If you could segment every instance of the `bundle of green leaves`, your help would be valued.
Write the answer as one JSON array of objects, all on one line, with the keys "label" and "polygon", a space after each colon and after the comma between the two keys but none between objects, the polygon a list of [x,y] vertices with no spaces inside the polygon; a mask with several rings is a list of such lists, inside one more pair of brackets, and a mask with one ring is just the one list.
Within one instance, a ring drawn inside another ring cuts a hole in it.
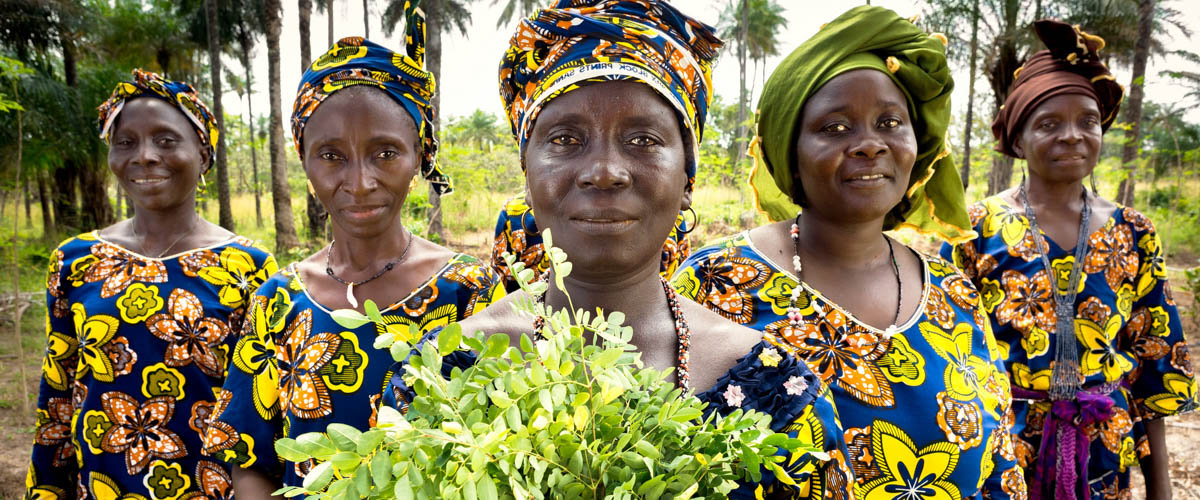
[{"label": "bundle of green leaves", "polygon": [[[630,341],[633,333],[621,312],[586,311],[573,308],[553,311],[534,299],[517,300],[515,309],[547,320],[543,339],[521,335],[518,347],[510,347],[510,337],[503,333],[464,335],[458,324],[449,325],[432,341],[418,343],[416,331],[391,327],[374,342],[377,348],[389,347],[396,360],[408,359],[405,380],[417,395],[405,415],[389,407],[380,408],[377,427],[363,432],[345,425],[331,424],[326,434],[312,433],[275,442],[279,456],[291,461],[318,460],[300,487],[284,487],[275,494],[334,500],[361,498],[529,499],[590,498],[724,498],[742,480],[759,481],[763,466],[787,482],[774,453],[781,448],[793,451],[802,447],[799,441],[769,430],[770,416],[740,409],[725,416],[704,413],[706,404],[666,380],[668,373],[644,366]],[[334,313],[342,325],[351,329],[369,322],[385,325],[374,303],[366,302],[366,315],[348,309]],[[544,240],[554,271],[554,286],[565,292],[562,280],[572,267],[546,230]],[[548,282],[531,282],[534,273],[508,254],[505,258],[530,298],[546,292]],[[443,358],[460,349],[471,349],[478,360],[466,369],[454,368],[448,380],[442,373]]]}]

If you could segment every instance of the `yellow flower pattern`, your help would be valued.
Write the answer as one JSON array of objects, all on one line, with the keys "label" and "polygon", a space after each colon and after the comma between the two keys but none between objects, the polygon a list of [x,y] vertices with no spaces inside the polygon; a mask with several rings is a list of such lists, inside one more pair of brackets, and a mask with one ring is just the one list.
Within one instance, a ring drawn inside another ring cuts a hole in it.
[{"label": "yellow flower pattern", "polygon": [[[1088,433],[1105,446],[1090,446],[1089,468],[1112,472],[1088,479],[1092,498],[1127,498],[1131,493],[1129,466],[1135,464],[1137,449],[1146,449],[1143,416],[1166,416],[1188,411],[1196,406],[1194,372],[1174,302],[1170,299],[1160,239],[1149,219],[1131,208],[1118,206],[1113,213],[1093,213],[1093,217],[1106,217],[1101,228],[1088,235],[1088,250],[1081,262],[1075,262],[1074,249],[1065,249],[1052,239],[1046,238],[1053,271],[1053,290],[1066,293],[1072,266],[1081,270],[1069,340],[1077,344],[1084,388],[1094,389],[1112,383],[1113,416]],[[965,269],[987,269],[970,277],[980,289],[995,338],[1004,348],[1005,367],[1014,388],[1044,393],[1050,389],[1059,337],[1054,330],[1054,298],[1037,283],[1044,272],[1038,252],[1030,252],[1029,238],[1015,236],[1030,232],[1021,209],[1015,208],[999,195],[977,203],[968,210],[980,238],[953,246],[945,244],[941,252]],[[1012,446],[1025,467],[1032,467],[1042,441],[1042,429],[1050,406],[1046,402],[1014,400]]]}]

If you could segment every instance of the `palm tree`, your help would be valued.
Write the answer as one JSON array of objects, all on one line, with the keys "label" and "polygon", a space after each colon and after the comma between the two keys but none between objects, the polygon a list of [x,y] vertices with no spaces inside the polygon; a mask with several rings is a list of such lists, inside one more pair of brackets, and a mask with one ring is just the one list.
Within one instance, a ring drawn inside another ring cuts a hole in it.
[{"label": "palm tree", "polygon": [[210,75],[212,91],[212,107],[216,120],[218,132],[215,163],[217,178],[219,209],[219,221],[221,226],[232,232],[235,228],[230,202],[230,196],[227,165],[227,157],[222,97],[221,58],[218,9],[217,0],[205,0],[207,27],[208,49],[210,64]]},{"label": "palm tree", "polygon": [[461,120],[457,124],[459,129],[455,139],[474,146],[479,149],[486,147],[490,148],[499,135],[496,116],[478,109],[469,116]]},{"label": "palm tree", "polygon": [[370,38],[369,24],[370,12],[369,0],[363,0],[363,8],[364,30],[364,38]]},{"label": "palm tree", "polygon": [[286,164],[281,105],[280,72],[280,40],[282,8],[281,0],[264,0],[263,8],[268,52],[268,68],[270,115],[270,147],[272,190],[276,236],[276,253],[283,252],[299,245],[291,209],[291,200],[287,178]]},{"label": "palm tree", "polygon": [[[532,13],[538,8],[547,2],[535,0],[505,0],[505,6],[500,16],[498,17],[496,26],[499,28],[508,24],[513,18],[515,14],[518,17],[525,17]],[[492,0],[491,5],[495,7],[501,0]]]},{"label": "palm tree", "polygon": [[334,41],[334,27],[333,4],[334,0],[316,0],[317,8],[325,13],[327,20],[328,41],[326,46],[332,46]]},{"label": "palm tree", "polygon": [[250,62],[250,54],[257,42],[257,37],[263,28],[261,0],[243,0],[238,4],[238,8],[230,24],[233,34],[233,43],[228,48],[238,60],[244,72],[243,88],[248,110],[247,117],[250,142],[252,173],[251,183],[255,201],[256,226],[261,228],[263,224],[262,219],[261,199],[257,159],[257,144],[255,132],[255,118],[253,110],[253,79]]},{"label": "palm tree", "polygon": [[[440,80],[440,73],[442,49],[441,34],[456,28],[459,33],[465,36],[471,20],[471,12],[466,5],[472,0],[427,0],[421,4],[426,15],[427,38],[426,43],[426,65],[436,80]],[[441,242],[447,241],[443,224],[440,197],[430,184],[430,201],[432,206],[430,212],[429,233]],[[404,0],[390,0],[384,12],[382,21],[385,32],[390,36],[398,23],[404,19]],[[435,109],[440,110],[440,91],[433,95],[431,104]],[[435,135],[441,126],[434,122]]]},{"label": "palm tree", "polygon": [[787,21],[783,14],[784,9],[773,0],[740,0],[736,3],[729,1],[718,22],[721,37],[732,42],[728,47],[732,48],[736,46],[740,77],[738,108],[738,125],[733,144],[734,150],[731,155],[731,160],[738,163],[744,158],[746,142],[750,133],[746,125],[749,119],[749,99],[753,91],[753,87],[747,91],[747,61],[753,61],[756,73],[761,62],[765,77],[765,58],[778,54],[777,38],[780,30],[787,26]]}]

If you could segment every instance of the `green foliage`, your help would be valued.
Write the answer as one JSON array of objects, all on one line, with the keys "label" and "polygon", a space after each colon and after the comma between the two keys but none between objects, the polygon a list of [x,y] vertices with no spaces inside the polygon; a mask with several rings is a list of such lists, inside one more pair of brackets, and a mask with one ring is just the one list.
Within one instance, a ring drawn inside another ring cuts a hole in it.
[{"label": "green foliage", "polygon": [[[507,334],[464,333],[457,323],[444,328],[436,342],[425,342],[410,359],[405,377],[417,394],[406,416],[386,406],[379,413],[379,427],[363,432],[341,424],[330,424],[327,434],[313,433],[275,443],[279,456],[296,462],[314,458],[321,462],[306,477],[302,487],[284,487],[275,493],[287,496],[310,495],[312,499],[379,498],[720,498],[736,487],[738,479],[759,480],[761,463],[785,478],[775,458],[776,447],[797,450],[800,442],[769,430],[770,416],[738,410],[725,417],[703,416],[705,404],[665,381],[668,372],[644,367],[631,341],[632,331],[621,312],[552,310],[532,299],[548,290],[547,282],[530,283],[533,273],[510,255],[505,256],[529,296],[516,302],[515,310],[546,319],[546,337],[536,341],[523,334],[514,348]],[[398,361],[411,352],[417,331],[392,329],[377,337],[376,348],[389,348]],[[562,280],[572,269],[563,250],[553,247],[549,231],[543,233],[554,271],[554,286],[565,292]],[[448,380],[442,376],[443,357],[463,348],[476,352],[479,361],[465,370],[455,368]],[[376,307],[368,302],[365,314],[340,310],[335,317],[347,329],[371,322],[383,324]]]},{"label": "green foliage", "polygon": [[[1200,266],[1199,266],[1184,270],[1185,281],[1184,279],[1184,289],[1191,292],[1194,297],[1200,298]],[[1187,312],[1194,317],[1197,313],[1197,310],[1193,308]]]}]

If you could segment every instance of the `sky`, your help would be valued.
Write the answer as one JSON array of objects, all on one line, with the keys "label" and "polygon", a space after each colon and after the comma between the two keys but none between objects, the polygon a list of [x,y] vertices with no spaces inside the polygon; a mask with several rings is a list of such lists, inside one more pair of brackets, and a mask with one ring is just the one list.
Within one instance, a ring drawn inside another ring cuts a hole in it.
[{"label": "sky", "polygon": [[[443,123],[450,117],[470,115],[476,108],[503,117],[503,107],[498,94],[497,68],[517,20],[500,29],[495,26],[503,5],[490,5],[496,0],[475,0],[472,23],[467,37],[457,33],[443,34],[442,76],[438,82]],[[776,0],[784,7],[788,25],[780,34],[781,55],[767,59],[765,66],[768,74],[790,51],[853,4],[845,2],[809,0]],[[281,103],[285,118],[289,115],[301,75],[297,2],[285,1],[281,43],[282,85]],[[1184,69],[1190,66],[1177,57],[1150,60],[1146,76],[1148,98],[1158,102],[1179,102],[1186,90],[1159,75],[1159,71]],[[333,0],[334,37],[363,35],[363,2],[356,0]],[[713,77],[716,93],[730,103],[738,93],[739,74],[736,57],[730,52],[718,58]],[[268,64],[265,39],[261,39],[251,62],[256,76],[254,94],[256,115],[266,114]],[[730,0],[677,0],[672,3],[686,14],[715,26],[722,8]],[[380,23],[384,1],[371,0],[370,39],[395,50],[402,48],[402,26],[391,36],[384,36]],[[314,59],[329,46],[326,13],[313,11],[312,20],[312,47]],[[921,13],[924,2],[907,0],[874,0],[874,4],[890,8],[905,17]],[[967,98],[967,72],[965,68],[955,73],[956,88],[952,97],[956,113],[965,109]],[[1175,0],[1171,5],[1183,12],[1183,19],[1200,20],[1200,0]],[[1198,32],[1192,39],[1176,38],[1173,47],[1200,53],[1200,27],[1192,27]],[[242,114],[246,107],[231,90],[223,95],[227,112]],[[1128,68],[1114,68],[1118,81],[1127,86],[1130,79]],[[1187,120],[1200,123],[1200,105],[1185,114]],[[977,77],[976,99],[987,90],[986,80]],[[756,75],[755,93],[750,102],[757,103],[757,92],[761,87],[761,75]],[[224,64],[237,64],[234,60],[226,58]]]}]

